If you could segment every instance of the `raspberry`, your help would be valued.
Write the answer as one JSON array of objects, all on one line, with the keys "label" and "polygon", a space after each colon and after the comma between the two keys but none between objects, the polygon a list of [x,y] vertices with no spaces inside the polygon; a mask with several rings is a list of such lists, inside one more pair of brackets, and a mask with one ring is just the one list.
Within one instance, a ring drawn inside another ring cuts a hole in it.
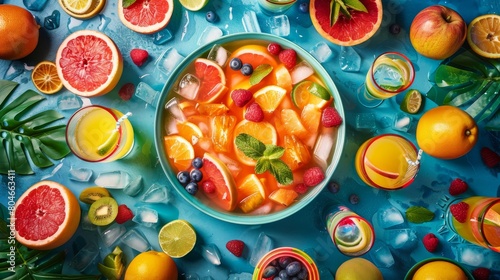
[{"label": "raspberry", "polygon": [[133,212],[124,204],[122,204],[118,206],[118,213],[115,219],[115,220],[118,224],[122,224],[132,219],[134,216]]},{"label": "raspberry", "polygon": [[261,122],[264,118],[264,113],[262,109],[258,103],[253,103],[247,107],[245,114],[245,119],[254,122]]},{"label": "raspberry", "polygon": [[458,222],[462,223],[466,222],[467,218],[467,212],[469,208],[469,206],[467,203],[463,202],[459,202],[450,206],[450,211],[453,216]]},{"label": "raspberry", "polygon": [[130,52],[130,56],[134,64],[135,64],[140,67],[141,66],[147,61],[149,55],[147,51],[142,49],[139,49],[135,48],[137,49],[132,49]]},{"label": "raspberry", "polygon": [[243,253],[245,246],[244,242],[240,240],[231,240],[226,243],[226,247],[228,250],[230,252],[237,257],[241,257]]},{"label": "raspberry", "polygon": [[121,99],[126,101],[130,100],[133,95],[134,95],[135,89],[135,85],[132,83],[126,83],[120,88],[118,94]]},{"label": "raspberry", "polygon": [[313,187],[317,185],[326,178],[325,177],[323,170],[319,167],[313,167],[308,169],[304,172],[303,179],[304,183],[306,186]]},{"label": "raspberry", "polygon": [[284,64],[287,69],[291,69],[292,68],[296,65],[297,55],[294,49],[285,49],[280,52],[278,56],[279,60]]},{"label": "raspberry", "polygon": [[308,189],[308,186],[306,184],[302,183],[299,183],[294,186],[294,189],[297,193],[302,194],[306,193]]},{"label": "raspberry", "polygon": [[342,118],[338,112],[334,107],[327,107],[323,110],[321,118],[321,122],[324,127],[332,127],[339,126],[343,122]]},{"label": "raspberry", "polygon": [[214,193],[216,191],[216,187],[214,183],[210,180],[204,180],[202,184],[202,188],[205,193],[210,194]]},{"label": "raspberry", "polygon": [[463,193],[467,191],[468,187],[468,184],[462,180],[458,178],[457,178],[453,180],[450,185],[449,190],[450,195],[451,195],[455,196]]},{"label": "raspberry", "polygon": [[429,233],[425,235],[422,240],[424,247],[430,252],[434,252],[437,248],[439,244],[439,240],[434,234],[430,233]]},{"label": "raspberry", "polygon": [[252,99],[253,95],[251,91],[244,89],[236,89],[231,92],[231,98],[234,102],[236,106],[241,107],[245,106],[248,102]]},{"label": "raspberry", "polygon": [[268,52],[274,55],[279,55],[279,54],[282,50],[281,46],[279,44],[275,43],[270,43],[267,48]]},{"label": "raspberry", "polygon": [[500,160],[500,155],[499,155],[494,151],[487,147],[483,147],[480,151],[480,154],[483,162],[487,167],[492,168],[499,164]]},{"label": "raspberry", "polygon": [[475,280],[488,280],[490,276],[490,271],[488,268],[480,267],[478,268],[476,268],[473,272],[472,270],[472,274]]}]

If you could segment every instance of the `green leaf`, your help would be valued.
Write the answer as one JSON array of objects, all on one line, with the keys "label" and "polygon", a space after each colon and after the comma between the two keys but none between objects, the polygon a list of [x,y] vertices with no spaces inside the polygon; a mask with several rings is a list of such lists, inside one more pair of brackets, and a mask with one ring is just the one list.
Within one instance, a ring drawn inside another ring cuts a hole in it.
[{"label": "green leaf", "polygon": [[279,146],[274,145],[270,144],[272,145],[266,145],[266,148],[263,154],[263,156],[269,159],[279,159],[284,154],[285,150],[284,148]]},{"label": "green leaf", "polygon": [[278,182],[279,183],[283,185],[288,185],[292,183],[293,183],[293,174],[291,170],[282,160],[278,159],[272,159],[274,160],[269,160],[270,166],[270,170],[271,174],[275,177]]},{"label": "green leaf", "polygon": [[261,174],[269,170],[271,167],[269,159],[265,158],[259,158],[256,163],[255,169],[255,173],[257,174]]},{"label": "green leaf", "polygon": [[358,0],[344,0],[344,4],[348,7],[354,10],[364,12],[368,12],[366,8],[362,2]]},{"label": "green leaf", "polygon": [[52,166],[54,163],[50,160],[57,160],[62,158],[71,153],[65,141],[65,125],[49,126],[53,123],[65,117],[63,115],[54,110],[43,111],[34,115],[23,118],[29,111],[46,98],[32,90],[27,90],[9,104],[5,103],[10,96],[17,85],[18,84],[8,81],[0,80],[0,127],[0,143],[2,144],[0,148],[0,174],[7,174],[9,170],[16,170],[16,174],[25,175],[34,173],[29,160],[35,165],[41,168]]},{"label": "green leaf", "polygon": [[343,0],[335,0],[340,8],[340,11],[346,18],[350,19],[351,17],[351,15],[346,5],[345,5]]},{"label": "green leaf", "polygon": [[434,218],[434,213],[426,208],[425,207],[417,206],[413,206],[409,208],[405,212],[407,220],[412,223],[421,223],[425,222],[430,221]]},{"label": "green leaf", "polygon": [[136,0],[118,0],[123,2],[122,3],[123,8],[127,8],[136,2]]},{"label": "green leaf", "polygon": [[267,64],[262,64],[258,66],[257,66],[252,73],[252,74],[249,79],[250,83],[252,86],[257,84],[259,83],[267,76],[272,72],[273,68],[271,65]]},{"label": "green leaf", "polygon": [[330,26],[334,26],[337,21],[339,16],[340,10],[340,6],[337,2],[336,0],[332,0],[330,4]]},{"label": "green leaf", "polygon": [[242,152],[248,157],[253,158],[251,159],[257,160],[261,157],[262,157],[265,150],[266,149],[265,144],[260,141],[249,134],[241,133],[235,139],[235,143],[238,149]]}]

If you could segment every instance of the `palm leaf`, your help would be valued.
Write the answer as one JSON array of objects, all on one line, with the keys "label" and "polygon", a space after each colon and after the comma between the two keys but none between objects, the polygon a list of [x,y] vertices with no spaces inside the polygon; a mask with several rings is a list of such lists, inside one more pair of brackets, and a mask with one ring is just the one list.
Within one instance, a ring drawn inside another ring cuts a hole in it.
[{"label": "palm leaf", "polygon": [[496,60],[481,57],[468,50],[464,50],[450,59],[442,62],[429,77],[429,80],[433,85],[427,93],[427,98],[431,99],[438,105],[450,105],[460,107],[468,113],[479,123],[484,122],[487,130],[500,130],[500,62]]},{"label": "palm leaf", "polygon": [[27,90],[9,104],[7,106],[6,102],[18,84],[12,81],[0,80],[0,139],[1,143],[0,152],[0,174],[8,174],[8,170],[15,170],[16,174],[25,175],[34,173],[29,160],[38,167],[43,168],[51,166],[54,164],[51,160],[58,160],[68,155],[70,151],[65,140],[65,125],[60,125],[48,126],[52,123],[63,118],[61,114],[54,110],[47,110],[26,118],[23,117],[28,114],[30,110],[46,98],[32,90]]}]

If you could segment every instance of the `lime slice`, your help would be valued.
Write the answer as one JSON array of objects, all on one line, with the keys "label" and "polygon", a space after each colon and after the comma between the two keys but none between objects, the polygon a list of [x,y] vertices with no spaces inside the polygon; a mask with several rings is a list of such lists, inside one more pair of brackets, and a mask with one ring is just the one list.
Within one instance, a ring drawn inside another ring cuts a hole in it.
[{"label": "lime slice", "polygon": [[208,2],[208,0],[179,0],[180,4],[187,9],[191,11],[197,11],[202,9]]},{"label": "lime slice", "polygon": [[330,98],[330,93],[324,87],[317,83],[316,82],[312,82],[310,86],[307,88],[310,93],[324,100],[329,100]]},{"label": "lime slice", "polygon": [[162,227],[159,232],[158,236],[159,244],[162,250],[172,258],[179,258],[183,257],[193,250],[196,242],[196,233],[194,229],[187,221],[183,220],[173,220]]},{"label": "lime slice", "polygon": [[413,89],[407,92],[401,104],[400,105],[400,109],[406,113],[415,114],[419,112],[422,106],[424,100],[421,93],[417,90]]},{"label": "lime slice", "polygon": [[309,80],[305,80],[295,85],[292,90],[291,95],[292,100],[295,106],[301,109],[308,104],[314,104],[319,108],[323,108],[328,102],[332,98],[328,90],[318,83]]}]

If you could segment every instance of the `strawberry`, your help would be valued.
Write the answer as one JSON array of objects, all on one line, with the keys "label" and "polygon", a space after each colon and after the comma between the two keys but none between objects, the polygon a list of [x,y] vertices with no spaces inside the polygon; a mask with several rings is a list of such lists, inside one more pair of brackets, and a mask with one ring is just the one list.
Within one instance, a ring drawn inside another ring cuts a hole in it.
[{"label": "strawberry", "polygon": [[240,240],[231,240],[226,243],[226,247],[228,250],[230,252],[237,257],[241,257],[245,246],[244,242]]},{"label": "strawberry", "polygon": [[141,66],[147,61],[149,55],[147,51],[146,50],[135,48],[137,49],[132,49],[130,52],[130,56],[134,64],[135,64],[140,67]]},{"label": "strawberry", "polygon": [[334,107],[327,107],[323,110],[321,118],[321,122],[324,127],[332,127],[339,126],[343,122],[342,118],[338,112]]},{"label": "strawberry", "polygon": [[425,235],[422,240],[424,247],[430,252],[434,252],[437,248],[439,244],[439,240],[433,233],[429,233]]},{"label": "strawberry", "polygon": [[291,69],[296,65],[297,57],[295,50],[291,49],[285,49],[280,52],[278,56],[279,60],[284,64],[287,69]]},{"label": "strawberry", "polygon": [[264,113],[262,109],[259,104],[254,102],[255,103],[253,103],[247,107],[245,114],[245,119],[254,122],[261,122],[264,118]]},{"label": "strawberry", "polygon": [[126,206],[125,204],[122,204],[118,206],[118,213],[115,219],[115,220],[118,224],[122,224],[130,220],[134,217],[134,215],[131,209]]},{"label": "strawberry", "polygon": [[462,223],[466,222],[467,218],[467,212],[469,208],[469,206],[467,203],[463,202],[459,202],[450,206],[450,211],[453,216],[458,222]]},{"label": "strawberry", "polygon": [[458,178],[455,178],[450,184],[449,191],[450,195],[455,196],[463,193],[467,191],[468,188],[468,184],[462,180]]},{"label": "strawberry", "polygon": [[231,98],[234,102],[236,106],[241,107],[245,106],[248,102],[252,99],[253,95],[251,91],[244,89],[236,89],[232,91],[230,96]]},{"label": "strawberry", "polygon": [[282,50],[281,46],[279,44],[275,43],[270,43],[267,48],[268,52],[274,55],[279,55],[279,54]]},{"label": "strawberry", "polygon": [[480,267],[478,268],[476,268],[473,272],[472,270],[472,274],[475,280],[488,280],[490,276],[490,271],[488,268]]},{"label": "strawberry", "polygon": [[126,101],[130,100],[133,95],[135,91],[135,85],[132,83],[126,83],[120,88],[118,94],[121,99]]},{"label": "strawberry", "polygon": [[325,177],[323,170],[319,167],[311,167],[304,172],[303,179],[305,185],[311,187],[313,187],[317,185],[326,178]]},{"label": "strawberry", "polygon": [[483,162],[487,167],[492,168],[496,166],[500,163],[500,155],[498,154],[494,151],[487,147],[483,147],[480,151],[480,154]]},{"label": "strawberry", "polygon": [[308,189],[308,186],[306,184],[302,183],[299,183],[294,186],[294,189],[297,193],[302,194],[306,193]]}]

